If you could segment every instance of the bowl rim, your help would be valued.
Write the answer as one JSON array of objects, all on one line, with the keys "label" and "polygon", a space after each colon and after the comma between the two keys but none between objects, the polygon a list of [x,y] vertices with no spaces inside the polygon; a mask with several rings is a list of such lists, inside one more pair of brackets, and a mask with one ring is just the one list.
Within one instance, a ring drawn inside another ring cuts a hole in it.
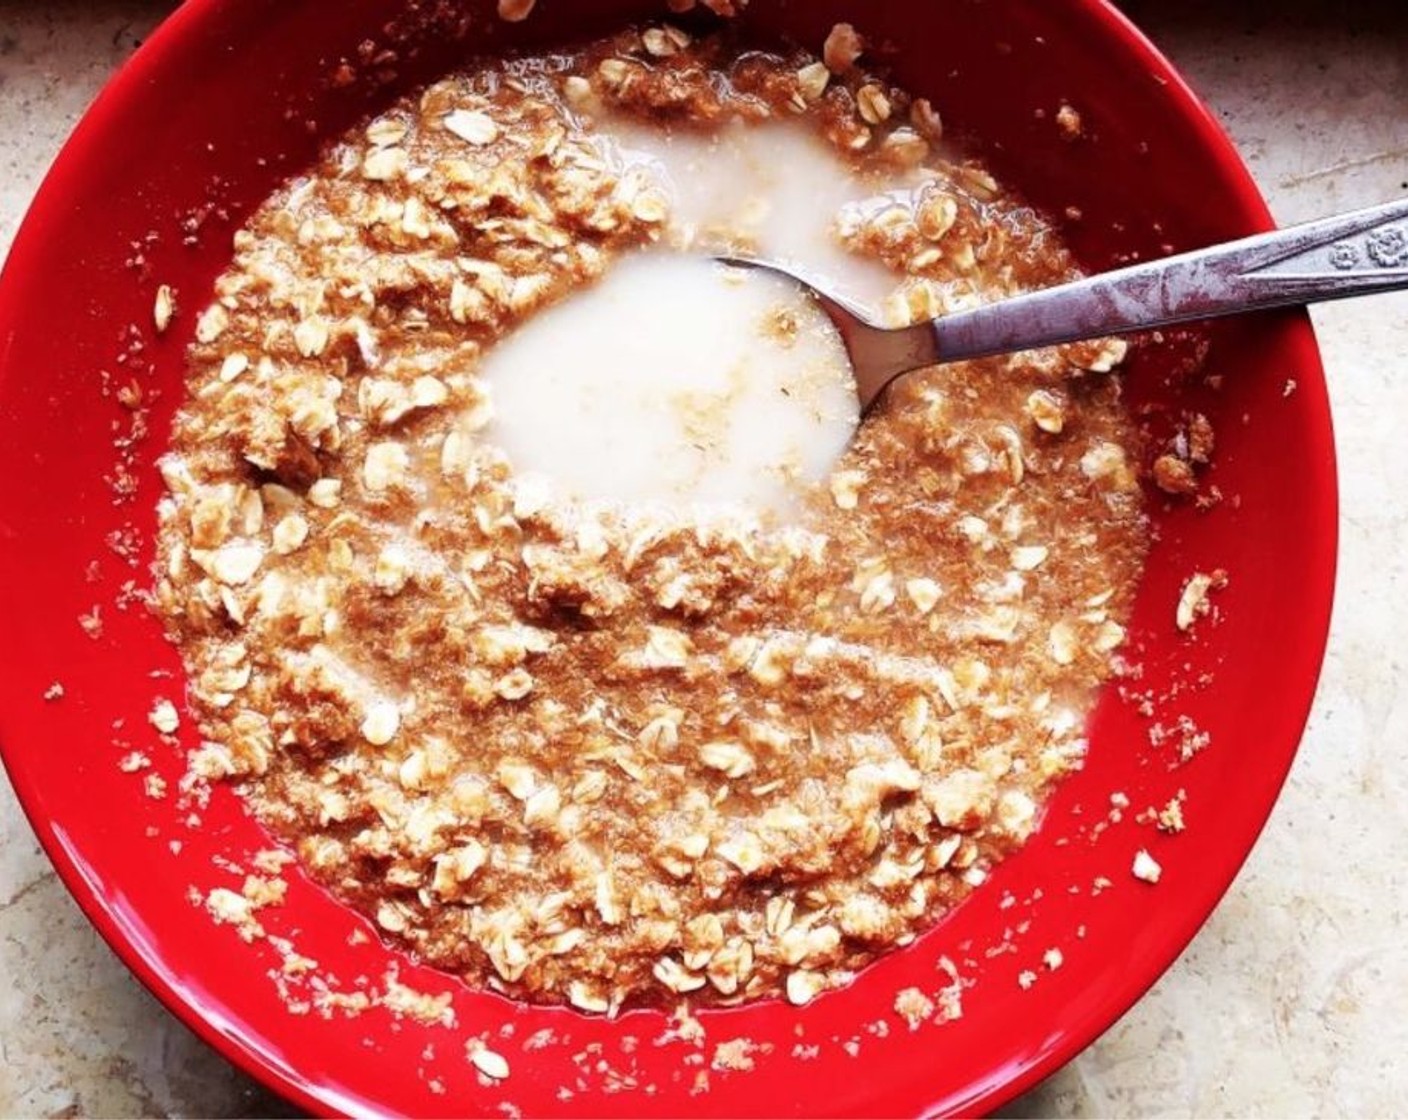
[{"label": "bowl rim", "polygon": [[[225,1058],[291,1102],[315,1115],[336,1115],[348,1110],[334,1086],[310,1082],[269,1056],[245,1032],[221,1030],[204,1012],[202,1000],[133,939],[57,825],[43,813],[41,793],[0,742],[0,756],[21,806],[42,847],[71,896],[119,959],[180,1021]],[[134,92],[157,80],[201,24],[232,0],[183,0],[112,75],[72,131],[36,191],[0,271],[0,309],[6,303],[5,292],[43,251],[45,227],[63,218],[58,203],[68,183],[81,176],[90,142],[120,121]],[[965,1113],[987,1113],[1026,1091],[1073,1059],[1112,1026],[1171,968],[1230,888],[1269,819],[1269,808],[1224,877],[1213,885],[1206,907],[1186,907],[1183,923],[1160,939],[1169,947],[1164,968],[1125,989],[1123,998],[1083,1028],[1066,1032],[1062,1041],[1012,1075],[975,1086],[962,1106]],[[1164,85],[1257,228],[1270,230],[1275,224],[1264,199],[1241,156],[1213,112],[1163,53],[1111,0],[1067,0],[1086,17],[1105,24],[1126,50]],[[1293,714],[1302,734],[1312,708],[1328,642],[1338,549],[1338,486],[1328,399],[1313,402],[1332,442],[1325,466],[1327,532],[1312,545],[1315,554],[1308,566],[1322,591],[1310,603],[1316,641],[1302,653],[1299,664],[1310,669],[1303,702]],[[1307,313],[1297,310],[1283,314],[1271,328],[1303,337],[1305,356],[1324,381],[1320,354]],[[1296,752],[1291,750],[1282,773],[1273,775],[1275,791],[1284,785]]]}]

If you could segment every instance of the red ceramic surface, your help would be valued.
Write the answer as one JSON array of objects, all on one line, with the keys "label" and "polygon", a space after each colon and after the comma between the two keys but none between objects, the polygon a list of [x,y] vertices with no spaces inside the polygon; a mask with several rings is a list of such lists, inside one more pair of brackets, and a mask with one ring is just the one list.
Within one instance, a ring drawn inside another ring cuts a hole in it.
[{"label": "red ceramic surface", "polygon": [[[546,1113],[887,1114],[986,1110],[1035,1082],[1093,1040],[1165,970],[1217,903],[1264,823],[1299,741],[1323,653],[1332,593],[1337,508],[1330,421],[1320,365],[1306,318],[1297,313],[1227,324],[1214,335],[1208,367],[1226,378],[1221,391],[1183,389],[1168,359],[1147,352],[1134,361],[1129,384],[1137,405],[1203,408],[1220,435],[1213,477],[1228,500],[1208,515],[1153,502],[1158,534],[1131,631],[1155,715],[1109,691],[1094,718],[1088,767],[1060,790],[1042,832],[967,904],[927,936],[802,1010],[771,1003],[703,1016],[704,1046],[666,1037],[664,1017],[640,1011],[615,1022],[514,1005],[399,957],[375,940],[347,943],[365,924],[292,870],[288,904],[262,916],[339,985],[379,984],[391,965],[408,985],[453,995],[454,1029],[422,1026],[377,1007],[358,1017],[291,1013],[268,974],[280,959],[267,940],[247,945],[189,901],[188,890],[240,885],[217,857],[243,864],[268,841],[224,788],[192,824],[174,796],[182,760],[145,722],[154,695],[181,696],[178,661],[140,606],[122,607],[124,581],[145,582],[159,484],[153,465],[181,390],[183,349],[239,222],[277,182],[367,109],[476,52],[593,29],[662,4],[543,2],[528,23],[508,28],[476,5],[467,26],[436,17],[451,5],[365,0],[309,5],[272,0],[190,0],[157,32],[100,97],[57,162],[15,243],[0,285],[0,737],[11,777],[46,849],[88,915],[140,978],[209,1042],[297,1102],[319,1112]],[[948,121],[1035,203],[1057,216],[1090,268],[1266,228],[1268,212],[1225,136],[1167,63],[1101,0],[946,0],[920,4],[753,0],[749,21],[817,45],[835,18],[851,16],[883,52],[901,83],[934,99]],[[963,977],[962,1018],[910,1032],[891,1010],[896,991],[912,984],[931,994],[946,983],[941,958]],[[119,504],[110,485],[129,417],[112,392],[133,379],[156,404],[150,432],[130,448],[136,492]],[[1216,621],[1179,635],[1172,608],[1191,571],[1227,570]],[[1206,749],[1180,767],[1175,746],[1151,747],[1149,728],[1185,716],[1210,739]],[[468,1036],[486,1036],[512,1069],[503,1084],[482,1082],[463,1056]],[[1132,818],[1184,789],[1188,832],[1166,837]],[[145,750],[172,790],[158,801],[116,763],[129,749]],[[181,312],[167,335],[155,337],[150,314],[158,281],[176,288]],[[754,1043],[751,1071],[710,1070],[717,1045],[739,1038]],[[1081,110],[1087,136],[1065,140],[1050,118],[1064,100]],[[1157,887],[1130,876],[1132,854],[1146,846],[1165,868]],[[1103,828],[1115,791],[1132,803],[1121,822]],[[77,619],[98,604],[103,632],[90,638]],[[115,533],[137,542],[133,563],[114,551]],[[355,64],[351,84],[333,78],[343,58]],[[1040,963],[1052,946],[1065,958],[1055,972]]]}]

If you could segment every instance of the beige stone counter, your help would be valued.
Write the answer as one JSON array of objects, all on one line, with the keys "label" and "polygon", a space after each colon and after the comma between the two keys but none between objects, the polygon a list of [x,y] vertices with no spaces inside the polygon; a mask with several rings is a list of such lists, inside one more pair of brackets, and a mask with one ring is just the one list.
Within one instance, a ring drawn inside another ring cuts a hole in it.
[{"label": "beige stone counter", "polygon": [[[1187,953],[1142,1002],[1080,1058],[1007,1111],[1013,1116],[1354,1116],[1401,1114],[1408,1105],[1408,922],[1408,842],[1408,310],[1408,294],[1324,308],[1316,312],[1337,422],[1343,501],[1340,587],[1326,668],[1308,735],[1284,796],[1244,873]],[[1396,0],[1261,0],[1252,4],[1143,0],[1128,6],[1219,112],[1283,222],[1408,195],[1408,5]],[[0,780],[0,1115],[260,1115],[287,1110],[197,1041],[137,985],[86,923],[39,852],[7,786]],[[6,248],[40,177],[88,100],[169,5],[150,0],[67,0],[51,4],[0,0],[0,253]]]}]

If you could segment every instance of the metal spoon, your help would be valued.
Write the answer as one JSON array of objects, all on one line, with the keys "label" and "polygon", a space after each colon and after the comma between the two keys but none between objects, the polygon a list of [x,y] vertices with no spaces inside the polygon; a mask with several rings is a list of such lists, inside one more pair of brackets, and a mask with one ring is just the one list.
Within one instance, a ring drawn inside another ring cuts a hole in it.
[{"label": "metal spoon", "polygon": [[821,288],[784,264],[751,258],[721,257],[726,263],[765,269],[787,276],[808,291],[835,323],[852,362],[862,414],[868,411],[892,381],[910,371],[944,362],[963,360],[1250,311],[1408,288],[1408,198],[1398,201],[1101,274],[901,328],[889,328],[875,322],[865,310]]}]

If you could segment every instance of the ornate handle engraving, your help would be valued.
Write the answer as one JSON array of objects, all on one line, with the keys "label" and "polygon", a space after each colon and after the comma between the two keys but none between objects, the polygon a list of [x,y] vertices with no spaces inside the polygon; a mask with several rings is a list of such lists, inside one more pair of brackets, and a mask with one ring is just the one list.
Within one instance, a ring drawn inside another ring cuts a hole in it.
[{"label": "ornate handle engraving", "polygon": [[1363,267],[1390,268],[1408,267],[1408,225],[1394,225],[1375,230],[1363,237],[1359,242],[1341,241],[1330,247],[1329,262],[1332,267],[1345,271]]},{"label": "ornate handle engraving", "polygon": [[944,317],[932,324],[940,355],[949,360],[1029,348],[1265,308],[1329,300],[1408,287],[1408,198],[1395,202],[1115,271]]},{"label": "ornate handle engraving", "polygon": [[[1326,229],[1333,236],[1318,243],[1313,236],[1302,236],[1300,245],[1291,247],[1291,251],[1247,272],[1250,275],[1310,278],[1322,274],[1333,291],[1337,282],[1351,281],[1358,277],[1390,280],[1398,274],[1408,275],[1408,220],[1394,220],[1403,207],[1401,203],[1361,213],[1364,220],[1351,229]],[[1320,222],[1283,231],[1288,235],[1297,233],[1312,234]],[[1337,226],[1355,214],[1326,221]],[[1386,212],[1390,216],[1376,221],[1376,216]],[[1328,297],[1303,295],[1304,300]]]}]

